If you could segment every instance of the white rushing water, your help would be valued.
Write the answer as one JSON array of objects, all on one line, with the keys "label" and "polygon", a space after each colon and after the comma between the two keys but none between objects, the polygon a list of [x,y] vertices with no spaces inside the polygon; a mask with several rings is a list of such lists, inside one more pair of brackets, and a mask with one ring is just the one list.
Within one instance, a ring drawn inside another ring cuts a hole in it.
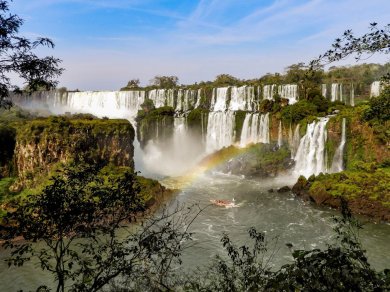
[{"label": "white rushing water", "polygon": [[351,87],[350,98],[350,104],[351,106],[355,106],[355,96],[354,87],[353,83],[351,83]]},{"label": "white rushing water", "polygon": [[327,84],[322,84],[321,87],[322,96],[326,98],[327,98]]},{"label": "white rushing water", "polygon": [[297,124],[295,129],[294,132],[290,145],[291,154],[291,158],[294,158],[299,147],[300,143],[300,126],[301,125]]},{"label": "white rushing water", "polygon": [[275,93],[275,89],[276,85],[264,85],[263,90],[263,99],[273,100],[273,97]]},{"label": "white rushing water", "polygon": [[376,97],[380,95],[381,89],[381,85],[380,81],[375,81],[371,84],[370,93],[370,97]]},{"label": "white rushing water", "polygon": [[210,110],[213,111],[226,111],[227,95],[229,87],[223,87],[221,88],[214,88],[213,91],[212,95],[211,106]]},{"label": "white rushing water", "polygon": [[242,86],[240,87],[232,87],[231,90],[231,97],[229,106],[229,110],[234,111],[240,110],[247,111],[251,111],[254,109],[254,105],[255,95],[254,87],[248,86]]},{"label": "white rushing water", "polygon": [[327,139],[327,135],[326,126],[329,119],[327,116],[311,123],[307,125],[306,134],[300,139],[300,143],[296,154],[294,158],[295,162],[294,172],[299,175],[303,175],[307,177],[313,174],[317,175],[322,172],[324,173],[327,171],[326,160],[326,150],[325,146]]},{"label": "white rushing water", "polygon": [[332,83],[331,86],[331,101],[343,101],[343,88],[342,84],[338,83]]},{"label": "white rushing water", "polygon": [[346,143],[346,120],[344,117],[342,120],[342,128],[341,139],[340,144],[335,153],[333,159],[330,172],[334,173],[339,172],[344,170],[344,160],[343,158],[345,145]]},{"label": "white rushing water", "polygon": [[293,104],[297,102],[298,100],[298,86],[295,84],[287,84],[283,85],[279,85],[278,88],[278,93],[281,97],[282,98],[287,99],[289,100],[289,104]]},{"label": "white rushing water", "polygon": [[270,143],[269,128],[269,113],[265,114],[253,113],[247,113],[244,120],[243,127],[241,132],[240,143],[240,147],[244,147],[250,144],[255,143]]},{"label": "white rushing water", "polygon": [[235,114],[231,110],[226,112],[210,112],[208,116],[207,132],[206,141],[206,152],[211,153],[224,147],[232,145],[234,141]]}]

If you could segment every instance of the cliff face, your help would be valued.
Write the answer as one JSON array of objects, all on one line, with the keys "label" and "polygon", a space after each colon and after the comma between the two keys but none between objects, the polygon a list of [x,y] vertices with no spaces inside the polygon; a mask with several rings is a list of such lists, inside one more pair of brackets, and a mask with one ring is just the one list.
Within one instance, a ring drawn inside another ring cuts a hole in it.
[{"label": "cliff face", "polygon": [[30,185],[37,176],[42,175],[47,175],[53,168],[56,164],[65,164],[73,160],[83,160],[97,161],[101,160],[112,163],[117,166],[126,166],[133,167],[133,151],[134,129],[128,121],[122,120],[74,120],[63,118],[51,118],[31,121],[22,126],[17,129],[16,144],[14,154],[14,160],[18,175],[18,179],[13,189],[20,189]]},{"label": "cliff face", "polygon": [[174,112],[173,108],[169,107],[161,107],[163,108],[154,109],[147,111],[139,111],[136,120],[138,124],[137,129],[137,137],[140,144],[143,149],[146,146],[147,142],[151,140],[158,143],[163,143],[171,138],[173,134],[174,128]]}]

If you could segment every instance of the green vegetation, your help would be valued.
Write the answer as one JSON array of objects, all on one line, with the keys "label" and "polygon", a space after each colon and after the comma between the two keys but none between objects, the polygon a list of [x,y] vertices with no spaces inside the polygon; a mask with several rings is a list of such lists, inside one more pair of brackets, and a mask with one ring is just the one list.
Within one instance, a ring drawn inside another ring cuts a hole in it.
[{"label": "green vegetation", "polygon": [[191,275],[185,286],[187,290],[196,291],[384,291],[390,289],[390,275],[388,269],[378,273],[370,267],[358,237],[358,230],[362,228],[360,223],[353,218],[348,208],[343,202],[342,218],[333,218],[335,225],[334,229],[336,235],[335,242],[329,243],[326,249],[298,250],[293,248],[293,244],[287,244],[292,250],[293,262],[283,266],[277,271],[272,270],[272,251],[267,243],[266,233],[259,232],[254,228],[250,228],[248,232],[251,243],[237,246],[226,233],[222,238],[221,242],[228,256],[227,257],[216,256],[209,266],[198,271],[195,275]]},{"label": "green vegetation", "polygon": [[198,108],[189,112],[189,113],[186,120],[188,129],[193,133],[201,137],[202,133],[204,133],[207,131],[208,115],[209,111],[199,108]]},{"label": "green vegetation", "polygon": [[[151,269],[159,267],[166,261],[174,263],[182,241],[188,238],[187,231],[180,231],[174,226],[164,225],[157,229],[159,220],[146,221],[142,233],[127,233],[131,231],[126,223],[135,221],[137,213],[145,211],[146,202],[140,191],[140,185],[133,171],[123,170],[112,174],[110,169],[102,169],[100,165],[79,164],[66,167],[60,174],[51,178],[51,183],[43,189],[40,194],[26,198],[3,218],[3,225],[0,234],[3,246],[11,249],[11,256],[8,260],[9,265],[21,266],[32,258],[37,259],[41,268],[52,274],[57,286],[56,291],[65,291],[65,287],[74,291],[99,291],[107,284],[118,277],[129,277],[134,281],[149,277]],[[154,187],[156,183],[142,178],[141,184]],[[25,240],[18,242],[12,241],[16,236],[22,236]],[[40,249],[32,247],[35,241],[41,241]],[[129,236],[119,236],[118,232],[124,232]]]},{"label": "green vegetation", "polygon": [[10,13],[8,0],[0,0],[0,16],[1,20],[0,25],[1,36],[0,45],[0,72],[2,77],[0,83],[0,108],[11,108],[12,102],[8,99],[10,91],[18,87],[12,84],[9,75],[11,73],[23,80],[26,84],[26,88],[31,92],[42,88],[47,90],[55,88],[58,82],[54,80],[62,73],[63,69],[59,67],[60,60],[51,56],[39,57],[34,50],[39,47],[44,47],[53,48],[54,44],[51,39],[40,37],[34,40],[31,40],[19,34],[24,21],[18,15]]},{"label": "green vegetation", "polygon": [[222,149],[204,159],[200,164],[215,165],[215,168],[226,173],[230,173],[238,175],[244,175],[247,177],[271,177],[284,172],[293,165],[291,162],[291,153],[288,147],[284,147],[278,148],[274,145],[264,144],[256,144],[243,148],[238,148],[234,146],[230,146]]},{"label": "green vegetation", "polygon": [[375,120],[379,122],[383,122],[388,121],[390,120],[390,86],[385,86],[381,93],[378,97],[374,97],[370,99],[369,103],[369,107],[364,113],[364,117],[363,115],[364,120],[369,121]]},{"label": "green vegetation", "polygon": [[356,164],[354,169],[332,174],[321,174],[317,176],[312,176],[307,180],[302,176],[293,189],[294,192],[321,205],[339,208],[340,204],[339,197],[347,201],[353,213],[365,215],[378,221],[390,221],[390,170],[388,167],[382,168],[373,163],[362,163]]},{"label": "green vegetation", "polygon": [[150,84],[155,87],[168,89],[169,88],[174,88],[178,86],[179,78],[176,76],[155,76],[154,78],[150,80]]},{"label": "green vegetation", "polygon": [[142,110],[138,111],[137,115],[136,120],[138,124],[137,131],[137,137],[140,142],[142,148],[144,147],[148,141],[152,140],[159,141],[159,140],[164,142],[168,138],[172,137],[174,128],[174,116],[175,112],[173,108],[165,106],[157,109],[147,110],[149,111]]},{"label": "green vegetation", "polygon": [[246,114],[248,113],[244,111],[236,111],[235,114],[235,124],[234,128],[235,138],[236,142],[240,140],[241,134],[242,129]]}]

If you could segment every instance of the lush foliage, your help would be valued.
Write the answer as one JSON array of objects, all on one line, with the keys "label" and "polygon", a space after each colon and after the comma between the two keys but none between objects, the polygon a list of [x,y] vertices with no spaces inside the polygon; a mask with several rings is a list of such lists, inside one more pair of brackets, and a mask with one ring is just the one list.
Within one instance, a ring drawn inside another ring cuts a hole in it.
[{"label": "lush foliage", "polygon": [[[137,213],[145,210],[145,202],[140,195],[140,188],[136,175],[129,171],[113,176],[99,166],[94,165],[78,164],[78,166],[67,167],[62,174],[52,178],[52,183],[45,188],[41,194],[30,197],[23,201],[15,211],[8,213],[4,219],[5,224],[1,233],[1,239],[5,240],[4,247],[12,249],[11,256],[8,261],[9,265],[21,266],[32,258],[37,259],[42,269],[51,272],[55,277],[58,291],[98,291],[113,280],[122,277],[131,278],[132,282],[152,281],[154,285],[163,287],[165,278],[182,247],[180,242],[189,238],[189,234],[173,224],[173,221],[166,221],[166,216],[159,220],[155,219],[147,222],[141,232],[129,234],[125,227],[136,218]],[[19,242],[12,241],[16,236],[22,236],[25,241]],[[44,246],[36,247],[31,244],[40,240]],[[119,234],[127,234],[124,238]]]},{"label": "lush foliage", "polygon": [[154,86],[161,88],[174,88],[178,86],[179,78],[176,76],[155,76],[154,78],[150,80],[151,85]]},{"label": "lush foliage", "polygon": [[213,85],[217,87],[231,86],[238,85],[239,85],[240,81],[239,79],[229,74],[221,74],[217,76],[213,82]]},{"label": "lush foliage", "polygon": [[296,123],[300,121],[306,117],[316,115],[317,111],[317,106],[311,102],[310,102],[306,100],[301,100],[296,103],[292,105],[287,106],[282,109],[281,114],[282,119],[289,122]]},{"label": "lush foliage", "polygon": [[11,89],[15,89],[18,87],[11,85],[11,80],[8,74],[12,73],[16,74],[26,82],[26,86],[28,90],[32,91],[43,88],[46,89],[54,88],[57,83],[54,79],[61,74],[62,70],[58,67],[60,60],[50,56],[42,58],[38,57],[34,52],[36,48],[41,46],[54,47],[54,43],[49,38],[39,38],[33,41],[19,35],[19,31],[24,21],[20,17],[14,14],[9,14],[8,1],[2,0],[0,3],[0,28],[1,32],[0,39],[0,70],[1,74],[0,81],[0,107],[9,107],[11,103],[7,98]]},{"label": "lush foliage", "polygon": [[378,28],[378,24],[374,22],[370,24],[370,32],[358,37],[353,34],[352,30],[346,30],[341,37],[337,38],[332,45],[332,49],[330,49],[322,55],[321,55],[315,60],[311,62],[311,66],[317,66],[319,63],[324,62],[329,63],[340,60],[352,54],[356,54],[356,58],[357,60],[361,59],[363,55],[367,54],[382,53],[386,54],[390,53],[390,24],[388,24],[382,28]]},{"label": "lush foliage", "polygon": [[228,256],[228,258],[217,256],[209,267],[200,270],[197,274],[190,276],[186,286],[188,290],[203,291],[384,291],[390,288],[390,274],[389,269],[379,273],[370,267],[365,252],[362,248],[358,238],[358,231],[362,226],[352,217],[348,207],[343,203],[341,218],[334,218],[336,238],[336,242],[328,245],[327,249],[299,250],[294,250],[291,243],[286,244],[292,249],[293,263],[282,266],[278,271],[272,271],[270,265],[273,255],[269,250],[264,233],[258,232],[252,227],[249,231],[249,236],[254,242],[250,245],[236,246],[225,233],[221,241]]},{"label": "lush foliage", "polygon": [[373,120],[377,120],[381,122],[390,121],[390,86],[385,86],[385,87],[379,96],[371,98],[369,102],[369,107],[364,113],[364,119],[367,121]]}]

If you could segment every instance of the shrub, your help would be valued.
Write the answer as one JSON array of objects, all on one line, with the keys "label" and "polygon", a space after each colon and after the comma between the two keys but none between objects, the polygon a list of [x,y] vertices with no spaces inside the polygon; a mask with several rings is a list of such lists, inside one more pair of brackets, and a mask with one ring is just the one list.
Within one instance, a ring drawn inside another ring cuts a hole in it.
[{"label": "shrub", "polygon": [[316,105],[306,100],[301,100],[296,103],[295,104],[284,107],[281,112],[282,118],[285,121],[291,122],[295,122],[295,123],[300,121],[306,117],[316,114],[318,109]]}]

